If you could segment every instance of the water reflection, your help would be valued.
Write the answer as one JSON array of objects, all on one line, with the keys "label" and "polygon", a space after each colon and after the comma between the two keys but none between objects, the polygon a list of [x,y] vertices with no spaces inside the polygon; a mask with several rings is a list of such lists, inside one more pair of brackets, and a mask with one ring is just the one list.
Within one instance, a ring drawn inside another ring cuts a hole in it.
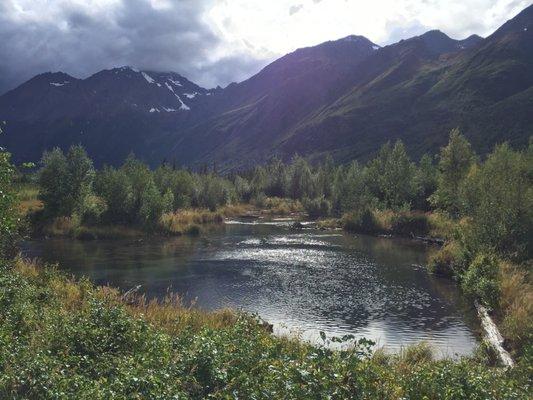
[{"label": "water reflection", "polygon": [[208,309],[231,307],[258,314],[276,325],[277,332],[298,331],[302,337],[314,340],[321,329],[330,335],[354,334],[371,338],[391,350],[422,340],[428,340],[442,355],[468,354],[475,344],[474,334],[475,319],[471,309],[466,305],[452,282],[432,276],[412,264],[424,264],[433,248],[412,241],[349,235],[311,230],[291,231],[288,222],[282,221],[270,224],[231,224],[204,237],[196,238],[184,237],[168,239],[82,242],[66,240],[51,240],[26,243],[25,252],[31,256],[39,256],[48,261],[56,262],[78,275],[87,275],[99,284],[107,283],[127,289],[139,284],[149,296],[163,296],[169,287],[191,301],[197,300],[198,306]]}]

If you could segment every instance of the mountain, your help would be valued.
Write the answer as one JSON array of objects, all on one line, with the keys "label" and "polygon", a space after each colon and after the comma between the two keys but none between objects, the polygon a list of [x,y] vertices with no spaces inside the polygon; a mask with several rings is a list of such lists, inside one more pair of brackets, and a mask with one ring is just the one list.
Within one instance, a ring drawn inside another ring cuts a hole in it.
[{"label": "mountain", "polygon": [[65,148],[74,143],[82,143],[98,164],[118,164],[132,151],[155,166],[165,159],[192,166],[215,162],[226,170],[265,161],[275,154],[286,159],[296,153],[319,159],[328,151],[340,162],[371,157],[384,142],[402,138],[413,157],[418,157],[425,152],[434,152],[446,142],[450,130],[458,126],[481,154],[486,153],[495,144],[506,140],[515,145],[524,145],[533,133],[533,7],[529,6],[486,39],[473,35],[463,40],[455,40],[436,30],[382,48],[361,36],[352,36],[297,50],[278,59],[247,80],[221,88],[207,90],[172,72],[139,71],[129,66],[101,71],[86,79],[77,79],[61,72],[41,74],[0,97],[0,117],[4,132],[0,137],[0,145],[8,147],[17,162],[38,159],[43,150],[58,146]]},{"label": "mountain", "polygon": [[185,126],[191,124],[205,106],[206,98],[216,92],[202,88],[178,74],[140,71],[130,67],[123,67],[99,72],[82,81],[61,72],[40,74],[13,90],[0,97],[0,119],[5,121],[3,144],[13,152],[16,160],[35,160],[39,158],[43,150],[58,146],[67,148],[71,143],[82,143],[98,163],[117,163],[132,151],[145,158],[158,157],[151,153],[152,143],[166,134],[174,133],[175,126]]}]

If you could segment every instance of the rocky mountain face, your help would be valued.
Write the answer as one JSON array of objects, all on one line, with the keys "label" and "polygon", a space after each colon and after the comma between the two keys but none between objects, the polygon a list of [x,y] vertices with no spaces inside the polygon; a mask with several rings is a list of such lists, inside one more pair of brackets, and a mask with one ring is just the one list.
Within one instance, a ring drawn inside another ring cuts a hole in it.
[{"label": "rocky mountain face", "polygon": [[371,157],[384,142],[402,139],[414,157],[436,150],[446,142],[449,130],[458,126],[481,154],[489,151],[496,142],[508,141],[515,145],[524,145],[533,133],[533,6],[530,6],[485,39],[475,35],[463,40],[453,40],[440,31],[434,31],[381,48],[362,36],[351,36],[312,47],[299,49],[275,61],[246,81],[211,90],[202,88],[176,73],[141,71],[127,67],[101,71],[86,79],[77,79],[61,72],[41,74],[0,97],[0,124],[4,132],[0,137],[0,144],[11,151],[16,162],[38,160],[43,150],[59,146],[65,148],[74,143],[82,143],[98,164],[119,164],[131,151],[155,166],[164,160],[175,160],[179,164],[193,166],[215,162],[223,169],[239,168],[264,161],[274,155],[288,158],[297,153],[316,159],[329,152],[340,162]]}]

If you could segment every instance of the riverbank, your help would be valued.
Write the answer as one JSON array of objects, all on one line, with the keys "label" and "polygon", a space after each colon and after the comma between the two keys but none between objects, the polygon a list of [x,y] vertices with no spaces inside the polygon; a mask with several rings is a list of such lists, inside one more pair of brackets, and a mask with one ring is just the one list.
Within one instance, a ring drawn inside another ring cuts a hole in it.
[{"label": "riverbank", "polygon": [[56,271],[22,260],[18,260],[9,266],[0,268],[1,308],[10,312],[0,320],[0,371],[0,397],[50,398],[54,396],[104,398],[229,398],[328,398],[392,399],[409,398],[454,399],[463,398],[527,399],[530,389],[526,367],[519,365],[510,371],[486,366],[483,358],[433,361],[427,348],[423,346],[412,347],[397,355],[387,355],[382,352],[372,353],[366,341],[346,351],[334,351],[270,335],[259,322],[248,316],[227,311],[208,313],[184,306],[176,297],[169,296],[164,302],[149,301],[141,297],[124,297],[119,291],[108,287],[96,288],[86,280],[76,281]]}]

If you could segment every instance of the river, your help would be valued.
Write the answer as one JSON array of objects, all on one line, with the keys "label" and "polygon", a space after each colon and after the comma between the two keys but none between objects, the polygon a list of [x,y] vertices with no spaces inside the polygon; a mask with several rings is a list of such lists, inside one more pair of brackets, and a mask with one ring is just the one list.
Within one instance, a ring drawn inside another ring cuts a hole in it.
[{"label": "river", "polygon": [[39,257],[47,262],[59,263],[60,268],[79,276],[85,275],[98,284],[109,284],[127,290],[139,284],[148,297],[164,297],[168,290],[179,293],[186,302],[208,310],[228,307],[256,314],[274,325],[275,333],[297,335],[306,340],[319,341],[321,330],[331,337],[350,334],[371,339],[389,351],[398,351],[404,346],[422,341],[429,342],[438,357],[471,354],[477,343],[475,332],[478,328],[475,312],[452,281],[434,276],[421,267],[435,247],[405,239],[391,239],[311,229],[292,230],[288,221],[276,221],[264,223],[237,221],[228,221],[224,227],[199,237],[80,241],[65,239],[33,240],[23,244],[23,253],[30,257]]}]

